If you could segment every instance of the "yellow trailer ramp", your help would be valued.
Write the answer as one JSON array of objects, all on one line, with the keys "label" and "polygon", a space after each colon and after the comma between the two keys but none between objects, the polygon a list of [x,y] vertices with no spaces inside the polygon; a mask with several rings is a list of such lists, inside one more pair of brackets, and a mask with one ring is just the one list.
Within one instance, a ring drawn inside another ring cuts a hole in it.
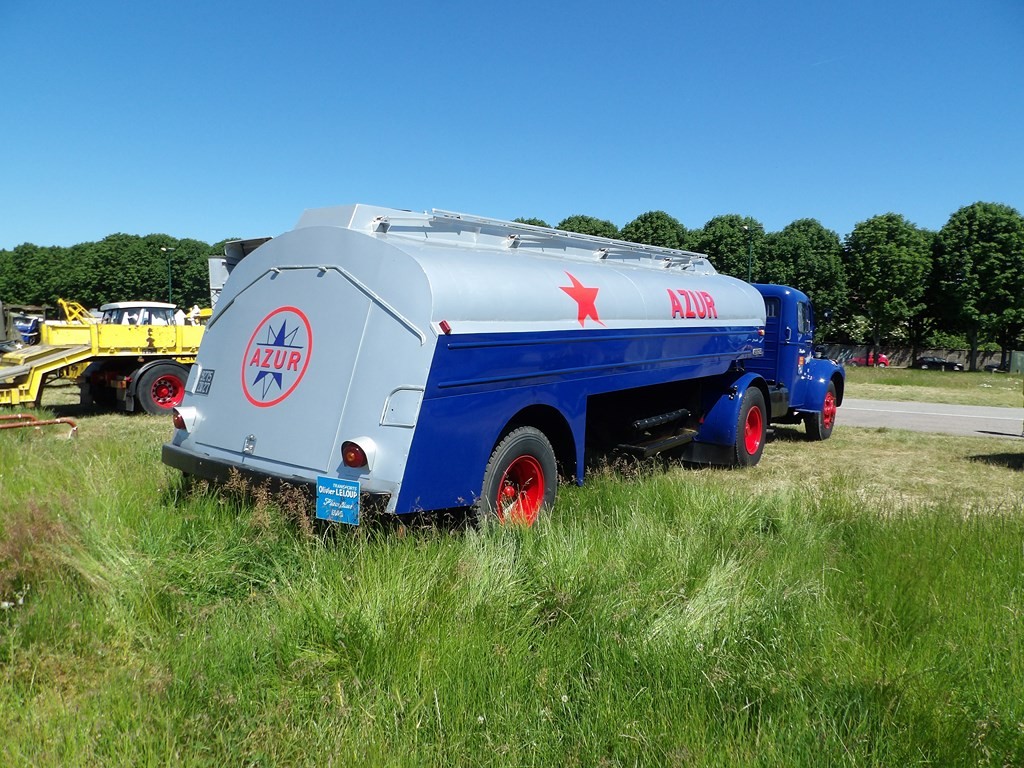
[{"label": "yellow trailer ramp", "polygon": [[28,403],[33,404],[38,403],[46,378],[68,366],[84,362],[93,357],[93,348],[90,343],[72,346],[39,345],[26,347],[3,354],[0,358],[0,405],[16,405]]}]

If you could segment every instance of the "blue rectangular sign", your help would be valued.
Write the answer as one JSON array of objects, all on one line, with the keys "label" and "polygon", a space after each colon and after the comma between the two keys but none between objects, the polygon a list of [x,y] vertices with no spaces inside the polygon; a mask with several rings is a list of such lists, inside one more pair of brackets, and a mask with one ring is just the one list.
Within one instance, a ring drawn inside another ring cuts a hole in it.
[{"label": "blue rectangular sign", "polygon": [[359,525],[360,483],[356,481],[319,476],[317,480],[317,494],[316,517],[323,520],[354,525]]}]

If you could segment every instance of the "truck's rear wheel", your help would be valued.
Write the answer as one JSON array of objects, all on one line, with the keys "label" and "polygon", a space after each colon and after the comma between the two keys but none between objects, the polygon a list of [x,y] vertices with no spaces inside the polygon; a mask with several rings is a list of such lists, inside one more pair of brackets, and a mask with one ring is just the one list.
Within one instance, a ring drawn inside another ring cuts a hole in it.
[{"label": "truck's rear wheel", "polygon": [[156,415],[169,413],[173,408],[181,404],[184,396],[187,373],[182,366],[170,363],[153,366],[145,371],[138,383],[135,394],[136,399],[147,413]]},{"label": "truck's rear wheel", "polygon": [[480,498],[474,508],[477,520],[495,519],[501,523],[513,523],[528,526],[535,524],[541,510],[553,506],[557,487],[557,468],[554,452],[548,438],[534,427],[520,427],[508,433],[493,451],[485,470]]},{"label": "truck's rear wheel", "polygon": [[735,465],[740,466],[752,466],[758,463],[763,452],[766,437],[767,423],[765,403],[761,390],[753,386],[747,389],[744,393],[737,424],[735,450]]},{"label": "truck's rear wheel", "polygon": [[821,411],[815,414],[809,414],[804,417],[806,431],[809,438],[818,441],[828,439],[832,433],[835,422],[837,406],[836,388],[834,382],[830,381],[826,390]]}]

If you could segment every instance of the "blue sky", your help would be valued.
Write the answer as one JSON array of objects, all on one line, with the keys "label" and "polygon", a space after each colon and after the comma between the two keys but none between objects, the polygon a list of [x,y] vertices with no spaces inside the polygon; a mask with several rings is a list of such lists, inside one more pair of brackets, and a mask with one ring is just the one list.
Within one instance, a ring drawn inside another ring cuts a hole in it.
[{"label": "blue sky", "polygon": [[693,229],[719,213],[751,215],[774,231],[799,218],[816,218],[842,235],[870,216],[895,210],[920,226],[939,229],[955,209],[981,199],[1024,209],[1024,1],[879,0],[558,2],[303,2],[179,0],[173,3],[0,0],[0,249],[26,242],[65,246],[121,232],[205,239],[275,235],[292,227],[304,208],[358,202],[421,210],[436,207],[501,218],[537,216],[553,224],[578,212],[624,224],[646,210],[663,209]]}]

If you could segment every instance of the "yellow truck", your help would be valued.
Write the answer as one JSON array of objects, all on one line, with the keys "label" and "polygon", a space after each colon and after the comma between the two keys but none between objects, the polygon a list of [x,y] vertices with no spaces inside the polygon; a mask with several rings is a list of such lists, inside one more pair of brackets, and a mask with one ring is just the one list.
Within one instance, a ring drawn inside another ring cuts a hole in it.
[{"label": "yellow truck", "polygon": [[[199,318],[186,318],[171,304],[155,302],[121,302],[103,305],[101,318],[94,317],[78,304],[61,300],[60,305],[65,319],[58,321],[37,319],[23,337],[4,343],[0,357],[0,405],[38,405],[46,382],[55,378],[74,379],[80,384],[83,403],[93,402],[127,411],[143,410],[152,414],[168,413],[181,402],[189,369],[196,358],[204,330]],[[23,343],[27,339],[37,343]]]}]

